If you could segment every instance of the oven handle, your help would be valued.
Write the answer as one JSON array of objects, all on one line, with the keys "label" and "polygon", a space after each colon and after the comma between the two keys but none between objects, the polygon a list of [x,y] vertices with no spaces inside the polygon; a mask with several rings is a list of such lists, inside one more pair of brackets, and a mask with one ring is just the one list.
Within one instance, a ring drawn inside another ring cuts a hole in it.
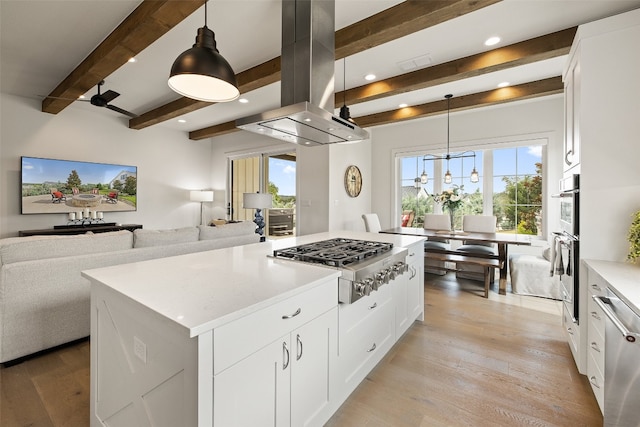
[{"label": "oven handle", "polygon": [[600,296],[592,296],[595,303],[602,309],[604,313],[612,322],[614,326],[618,329],[627,342],[633,343],[636,341],[636,337],[640,337],[640,334],[635,332],[630,331],[620,320],[615,314],[609,307],[610,303],[609,298]]}]

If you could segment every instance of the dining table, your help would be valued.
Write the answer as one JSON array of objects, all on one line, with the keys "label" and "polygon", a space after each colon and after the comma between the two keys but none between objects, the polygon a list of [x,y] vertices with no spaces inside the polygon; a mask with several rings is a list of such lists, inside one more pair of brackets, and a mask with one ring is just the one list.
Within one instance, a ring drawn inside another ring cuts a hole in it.
[{"label": "dining table", "polygon": [[[381,230],[380,233],[393,234],[398,234],[423,237],[463,241],[467,244],[472,244],[475,242],[486,242],[497,244],[498,254],[494,257],[500,261],[499,288],[499,294],[505,295],[506,291],[508,260],[508,245],[516,245],[531,246],[531,236],[519,234],[505,233],[490,233],[443,230],[435,230],[425,229],[421,227],[395,227],[393,228]],[[455,252],[455,250],[447,252]]]}]

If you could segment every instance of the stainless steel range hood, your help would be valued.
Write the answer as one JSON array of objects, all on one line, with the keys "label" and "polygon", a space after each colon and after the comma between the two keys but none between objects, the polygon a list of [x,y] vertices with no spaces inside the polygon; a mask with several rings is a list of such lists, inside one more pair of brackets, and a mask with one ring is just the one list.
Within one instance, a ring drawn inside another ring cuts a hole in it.
[{"label": "stainless steel range hood", "polygon": [[334,110],[335,24],[335,2],[324,0],[282,0],[281,106],[281,108],[236,120],[236,127],[259,134],[302,145],[309,146],[358,141],[370,138],[368,132],[354,124],[330,113]]}]

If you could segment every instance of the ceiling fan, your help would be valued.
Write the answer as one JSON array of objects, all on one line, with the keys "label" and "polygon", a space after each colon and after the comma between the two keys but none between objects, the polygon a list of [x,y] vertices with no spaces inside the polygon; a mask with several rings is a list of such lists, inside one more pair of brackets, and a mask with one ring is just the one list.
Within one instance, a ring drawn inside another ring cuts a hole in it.
[{"label": "ceiling fan", "polygon": [[[98,83],[97,90],[98,88],[98,93],[94,95],[89,99],[76,99],[73,101],[79,101],[90,102],[92,105],[100,107],[105,107],[111,110],[115,111],[133,118],[138,117],[136,114],[130,112],[109,103],[114,99],[121,95],[113,90],[108,90],[101,94],[101,86],[105,84],[104,79]],[[59,98],[48,96],[48,98],[66,99],[68,98]]]}]

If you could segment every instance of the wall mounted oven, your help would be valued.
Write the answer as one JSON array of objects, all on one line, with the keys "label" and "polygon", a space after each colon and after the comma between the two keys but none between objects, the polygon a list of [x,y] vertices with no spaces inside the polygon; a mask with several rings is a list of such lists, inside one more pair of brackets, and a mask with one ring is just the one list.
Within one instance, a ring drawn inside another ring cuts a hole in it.
[{"label": "wall mounted oven", "polygon": [[553,233],[554,237],[552,244],[556,250],[557,258],[553,261],[557,263],[552,267],[560,277],[563,302],[571,315],[574,323],[579,324],[579,302],[580,298],[579,273],[580,254],[579,229],[580,191],[579,184],[580,178],[578,174],[572,174],[567,176],[560,181],[560,193],[552,197],[560,198],[560,231]]}]

